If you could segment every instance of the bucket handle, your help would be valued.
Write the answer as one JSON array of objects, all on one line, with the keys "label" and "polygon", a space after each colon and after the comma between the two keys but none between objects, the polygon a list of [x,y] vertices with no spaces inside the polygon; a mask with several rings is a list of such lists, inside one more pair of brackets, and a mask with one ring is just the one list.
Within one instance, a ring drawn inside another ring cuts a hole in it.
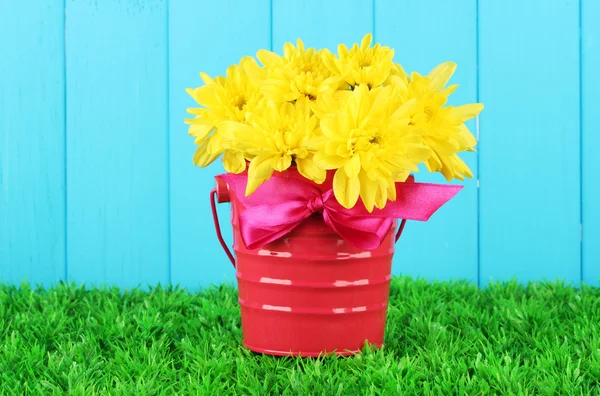
[{"label": "bucket handle", "polygon": [[[230,202],[227,186],[222,185],[222,181],[217,183],[217,188],[212,189],[210,193],[210,201],[215,229],[218,240],[233,266],[236,269],[235,259],[229,248],[223,238],[216,208],[216,201],[221,202]],[[395,243],[399,240],[406,224],[406,219],[402,219],[395,237]]]},{"label": "bucket handle", "polygon": [[[234,268],[236,268],[235,259],[229,248],[223,238],[221,231],[217,212],[216,207],[216,199],[214,199],[218,197],[218,192],[217,188],[213,188],[210,193],[210,201],[213,218],[214,223],[217,237],[223,249],[227,255],[232,264]],[[220,202],[224,201],[219,200]]]},{"label": "bucket handle", "polygon": [[402,219],[399,227],[395,237],[395,242],[397,243],[401,236],[404,229],[406,223],[406,219]]}]

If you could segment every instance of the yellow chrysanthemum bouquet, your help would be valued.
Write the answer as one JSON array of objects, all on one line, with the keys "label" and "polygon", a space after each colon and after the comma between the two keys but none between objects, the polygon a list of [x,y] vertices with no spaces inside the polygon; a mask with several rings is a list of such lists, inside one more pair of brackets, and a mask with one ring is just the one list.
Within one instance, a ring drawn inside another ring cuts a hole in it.
[{"label": "yellow chrysanthemum bouquet", "polygon": [[258,50],[257,55],[260,65],[251,57],[244,57],[239,64],[228,67],[225,77],[212,78],[201,72],[204,86],[186,90],[202,107],[187,109],[195,118],[185,119],[197,147],[193,162],[200,167],[206,167],[222,155],[226,172],[237,174],[247,171],[246,195],[250,195],[276,171],[282,172],[294,166],[303,177],[319,184],[325,182],[328,172],[334,172],[333,187],[335,198],[345,208],[353,208],[360,198],[369,212],[396,199],[395,183],[402,182],[423,163],[430,172],[441,172],[447,180],[472,177],[471,171],[457,153],[474,150],[476,140],[464,123],[478,115],[483,108],[483,104],[469,104],[455,107],[446,105],[449,96],[458,85],[446,86],[456,67],[452,62],[442,63],[425,76],[413,72],[410,76],[393,59],[394,49],[377,44],[371,46],[372,36],[368,33],[359,45],[355,44],[349,49],[340,43],[337,56],[326,49],[305,48],[302,40],[284,45],[282,56],[266,50]]}]

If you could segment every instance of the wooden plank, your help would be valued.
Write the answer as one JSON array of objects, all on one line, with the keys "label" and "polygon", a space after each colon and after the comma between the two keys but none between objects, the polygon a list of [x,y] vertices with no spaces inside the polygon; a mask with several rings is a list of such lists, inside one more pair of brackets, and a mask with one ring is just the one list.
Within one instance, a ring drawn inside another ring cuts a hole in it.
[{"label": "wooden plank", "polygon": [[365,34],[373,31],[373,10],[371,2],[358,0],[338,0],[284,1],[273,1],[273,41],[274,51],[281,55],[284,42],[292,42],[295,46],[297,38],[301,38],[306,47],[328,48],[336,54],[338,44],[343,43],[349,46],[360,41]]},{"label": "wooden plank", "polygon": [[77,0],[68,0],[67,5],[66,45],[67,63],[67,174],[68,278],[78,282],[107,283],[124,287],[168,282],[168,210],[167,57],[166,0],[152,0],[141,2],[134,0],[93,2]]},{"label": "wooden plank", "polygon": [[[212,283],[226,281],[235,282],[234,271],[216,239],[208,197],[214,183],[213,176],[223,172],[221,162],[217,161],[207,168],[200,169],[193,166],[192,160],[195,149],[192,137],[188,136],[184,118],[189,117],[185,108],[198,106],[184,89],[202,85],[198,74],[203,71],[212,76],[223,75],[229,65],[239,62],[242,56],[254,55],[259,48],[270,49],[270,0],[250,0],[242,2],[233,0],[204,2],[187,0],[170,2],[169,15],[170,123],[171,237],[171,274],[173,283],[192,289]],[[229,205],[221,204],[219,210],[225,240],[231,241]]]},{"label": "wooden plank", "polygon": [[559,278],[576,283],[580,280],[580,159],[579,84],[579,40],[578,1],[572,0],[558,2],[506,0],[501,2],[481,1],[479,5],[480,49],[480,96],[487,109],[481,116],[480,177],[481,279],[484,284],[492,279],[503,280],[515,276],[522,281]]},{"label": "wooden plank", "polygon": [[582,204],[583,222],[583,250],[582,271],[583,281],[589,284],[599,285],[600,279],[600,185],[597,181],[597,176],[600,172],[600,164],[595,156],[600,146],[600,122],[597,116],[597,110],[600,106],[600,76],[597,70],[600,63],[600,26],[598,22],[600,18],[600,2],[593,0],[582,0],[582,87],[582,151],[582,172],[583,194]]},{"label": "wooden plank", "polygon": [[[449,83],[459,85],[457,91],[451,95],[449,105],[456,105],[476,102],[477,83],[476,78],[476,0],[468,0],[457,2],[429,0],[413,1],[377,0],[375,4],[375,41],[395,49],[395,61],[401,64],[408,73],[415,71],[425,75],[437,65],[446,61],[457,62],[457,70]],[[474,178],[451,183],[465,185],[464,189],[451,201],[442,208],[426,223],[409,222],[401,239],[397,245],[397,251],[394,263],[394,273],[439,280],[460,278],[476,282],[478,277],[478,248],[477,153],[462,153],[461,157],[472,170]],[[448,184],[440,173],[431,174],[424,167],[415,176],[418,181]],[[476,121],[470,121],[467,125],[472,133],[476,135]]]},{"label": "wooden plank", "polygon": [[61,3],[53,0],[37,1],[12,1],[0,2],[0,53],[2,57],[0,64],[0,282],[17,283],[26,279],[33,284],[41,283],[48,286],[64,277],[65,261],[64,127],[64,11]]}]

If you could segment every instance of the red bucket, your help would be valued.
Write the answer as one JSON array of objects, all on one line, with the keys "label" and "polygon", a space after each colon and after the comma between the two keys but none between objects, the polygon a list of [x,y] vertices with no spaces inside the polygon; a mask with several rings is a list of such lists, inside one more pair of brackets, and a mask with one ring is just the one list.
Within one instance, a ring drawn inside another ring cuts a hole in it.
[{"label": "red bucket", "polygon": [[[394,237],[396,223],[390,229],[384,242],[379,248],[369,251],[360,250],[344,240],[327,226],[320,215],[314,215],[283,237],[258,249],[247,250],[241,237],[237,219],[239,214],[245,209],[223,181],[217,179],[217,188],[211,191],[211,202],[218,239],[235,267],[238,284],[244,346],[253,351],[272,355],[289,356],[316,356],[332,353],[350,355],[361,351],[366,342],[377,347],[382,346],[386,319],[394,244],[402,232],[404,221]],[[235,260],[221,236],[215,205],[215,195],[219,202],[231,202]],[[278,176],[297,178],[301,177],[296,171],[289,171]],[[331,180],[318,187],[324,191],[331,187]]]}]

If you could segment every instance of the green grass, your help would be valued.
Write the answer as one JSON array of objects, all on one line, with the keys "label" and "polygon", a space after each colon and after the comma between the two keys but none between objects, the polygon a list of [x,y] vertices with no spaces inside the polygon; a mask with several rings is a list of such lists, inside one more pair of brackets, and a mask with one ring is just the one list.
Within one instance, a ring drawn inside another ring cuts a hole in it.
[{"label": "green grass", "polygon": [[27,286],[0,286],[0,394],[107,394],[124,395],[177,394],[188,395],[265,394],[315,395],[430,394],[451,395],[526,394],[561,395],[600,394],[600,288],[572,288],[559,283],[499,284],[480,290],[465,283],[431,283],[396,277],[392,284],[385,349],[375,351],[366,349],[362,354],[349,358],[324,357],[319,359],[281,358],[253,354],[240,346],[241,330],[235,290],[229,286],[213,287],[196,294],[179,289],[122,292],[118,289],[88,289],[64,285],[48,290],[33,290]]}]

